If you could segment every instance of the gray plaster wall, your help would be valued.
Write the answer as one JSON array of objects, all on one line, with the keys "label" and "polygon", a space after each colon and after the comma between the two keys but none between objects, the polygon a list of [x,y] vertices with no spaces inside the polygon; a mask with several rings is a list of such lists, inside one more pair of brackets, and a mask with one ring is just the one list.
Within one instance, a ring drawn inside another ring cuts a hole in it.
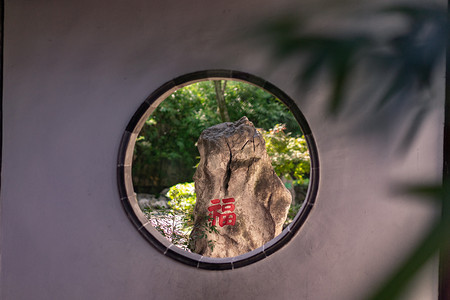
[{"label": "gray plaster wall", "polygon": [[[5,0],[4,96],[3,101],[3,147],[1,189],[1,268],[0,297],[5,300],[38,299],[286,299],[340,300],[362,299],[381,282],[419,240],[439,214],[438,208],[409,196],[393,192],[397,183],[440,181],[442,165],[443,72],[439,73],[433,90],[405,105],[389,106],[375,117],[357,94],[365,80],[355,80],[355,94],[342,117],[332,118],[324,112],[325,88],[315,88],[305,92],[313,101],[304,102],[295,76],[296,64],[269,65],[266,47],[251,42],[236,33],[249,33],[254,25],[292,7],[288,1],[271,0],[223,1],[190,0],[186,1],[50,0],[43,1]],[[250,266],[228,271],[197,270],[163,256],[143,239],[128,219],[120,203],[116,180],[117,155],[122,134],[132,115],[149,94],[163,83],[183,74],[204,69],[232,69],[251,73],[275,84],[295,100],[307,118],[317,142],[321,169],[320,185],[316,204],[307,221],[292,241],[275,254]],[[437,272],[435,262],[421,273],[407,299],[437,299]],[[408,150],[399,151],[400,140],[407,132],[420,100],[432,98],[422,126]],[[296,4],[300,12],[318,13],[317,26],[332,27],[334,22],[324,16],[334,1],[304,1]],[[361,4],[349,4],[349,8],[357,14]]]}]

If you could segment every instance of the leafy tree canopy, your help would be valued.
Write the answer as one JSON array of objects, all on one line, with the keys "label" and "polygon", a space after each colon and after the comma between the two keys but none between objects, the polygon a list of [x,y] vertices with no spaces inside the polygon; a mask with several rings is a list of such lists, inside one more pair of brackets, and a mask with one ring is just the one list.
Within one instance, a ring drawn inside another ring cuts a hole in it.
[{"label": "leafy tree canopy", "polygon": [[[136,192],[158,194],[163,189],[180,182],[191,181],[199,156],[198,151],[195,144],[202,131],[209,127],[222,122],[218,104],[216,91],[213,81],[202,81],[177,90],[161,103],[146,122],[136,142],[133,165],[133,181]],[[246,115],[254,123],[255,127],[270,130],[275,124],[284,123],[287,131],[291,132],[293,137],[300,137],[302,134],[297,122],[287,107],[272,95],[260,88],[247,83],[236,81],[227,81],[223,96],[225,100],[227,112],[231,121],[235,121]]]}]

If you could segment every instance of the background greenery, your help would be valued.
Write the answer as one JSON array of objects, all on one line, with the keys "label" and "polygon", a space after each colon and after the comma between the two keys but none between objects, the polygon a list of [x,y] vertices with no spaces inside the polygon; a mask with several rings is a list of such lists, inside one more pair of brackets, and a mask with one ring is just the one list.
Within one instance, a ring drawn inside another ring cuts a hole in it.
[{"label": "background greenery", "polygon": [[[199,160],[199,155],[196,145],[197,140],[204,129],[217,124],[223,122],[218,105],[216,89],[213,81],[204,81],[187,86],[178,90],[162,102],[146,122],[140,133],[136,143],[133,162],[133,182],[136,193],[148,193],[158,195],[164,189],[179,183],[192,181],[192,177]],[[274,154],[284,146],[286,150],[283,157],[280,156],[275,168],[293,180],[309,178],[309,157],[303,157],[308,161],[298,168],[294,167],[301,159],[299,154],[292,161],[285,155],[294,154],[299,151],[307,152],[306,143],[302,139],[302,133],[297,122],[288,108],[271,94],[255,86],[246,83],[234,81],[227,81],[223,94],[229,119],[234,122],[245,115],[258,128],[266,132],[273,145],[271,152]],[[276,124],[284,124],[282,132],[276,137],[270,131]],[[290,164],[284,168],[282,164]],[[284,137],[287,142],[282,142]]]}]

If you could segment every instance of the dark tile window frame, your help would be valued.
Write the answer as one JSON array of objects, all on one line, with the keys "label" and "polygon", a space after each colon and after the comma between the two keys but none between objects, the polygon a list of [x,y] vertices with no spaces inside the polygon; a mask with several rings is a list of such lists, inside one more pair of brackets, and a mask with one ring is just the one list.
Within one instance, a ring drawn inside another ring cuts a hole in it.
[{"label": "dark tile window frame", "polygon": [[[148,242],[164,255],[196,268],[212,270],[223,270],[239,268],[256,262],[274,253],[288,243],[295,235],[306,220],[314,205],[318,189],[319,177],[319,163],[316,145],[310,128],[304,116],[298,107],[289,96],[272,84],[258,77],[244,72],[227,70],[208,70],[187,74],[176,78],[164,84],[151,94],[141,105],[132,117],[125,130],[120,144],[118,157],[117,172],[118,188],[121,202],[128,217],[139,232]],[[241,81],[255,85],[267,91],[283,102],[290,110],[298,122],[307,142],[309,152],[311,160],[310,182],[304,203],[294,219],[279,235],[261,247],[242,255],[228,258],[211,258],[188,252],[174,245],[157,231],[139,208],[132,182],[132,157],[136,139],[144,123],[159,104],[171,94],[178,89],[196,82],[208,80],[230,80]]]}]

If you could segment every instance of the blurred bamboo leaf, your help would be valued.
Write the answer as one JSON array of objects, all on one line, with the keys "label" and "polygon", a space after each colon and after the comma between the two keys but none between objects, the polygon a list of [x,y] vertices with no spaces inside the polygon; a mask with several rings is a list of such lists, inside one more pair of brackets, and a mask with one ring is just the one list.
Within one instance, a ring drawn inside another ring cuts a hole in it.
[{"label": "blurred bamboo leaf", "polygon": [[[298,74],[299,84],[308,85],[321,79],[321,73],[325,71],[331,86],[328,108],[329,113],[333,115],[340,113],[345,102],[349,82],[358,64],[366,64],[372,66],[371,75],[375,82],[379,82],[382,89],[381,95],[374,99],[366,98],[375,103],[375,111],[379,111],[388,104],[396,100],[403,99],[408,100],[411,96],[431,86],[436,69],[441,66],[449,39],[448,32],[448,12],[446,7],[415,4],[390,6],[375,12],[376,16],[394,16],[407,22],[405,28],[399,32],[382,32],[380,37],[380,32],[362,29],[338,32],[332,28],[329,32],[317,34],[306,31],[307,24],[292,17],[280,19],[272,23],[262,26],[262,30],[254,36],[265,40],[265,45],[270,45],[275,60],[287,61],[293,57],[298,58],[300,63]],[[401,265],[369,299],[374,300],[390,300],[398,298],[420,268],[440,250],[445,252],[449,251],[450,217],[439,219],[419,245]],[[409,191],[413,194],[430,197],[438,201],[443,201],[442,209],[445,216],[450,216],[450,179],[446,179],[444,186],[417,186]],[[423,123],[426,113],[425,105],[417,111],[401,144],[402,151],[409,148]],[[391,82],[386,84],[388,76]],[[359,28],[357,23],[353,28]]]},{"label": "blurred bamboo leaf", "polygon": [[440,7],[414,6],[393,6],[380,11],[385,14],[395,14],[406,19],[409,24],[407,30],[389,39],[386,43],[386,48],[391,50],[376,58],[381,60],[381,65],[384,70],[393,70],[396,74],[396,78],[379,102],[379,107],[382,107],[399,92],[403,90],[422,89],[428,87],[431,83],[432,74],[439,65],[439,61],[443,58],[448,37],[448,27],[447,20],[448,14],[444,8]]},{"label": "blurred bamboo leaf", "polygon": [[450,229],[447,223],[448,222],[441,219],[429,232],[419,245],[413,252],[403,263],[399,269],[385,281],[381,288],[377,290],[375,294],[370,297],[369,300],[378,300],[397,299],[401,294],[409,283],[415,276],[420,269],[422,267],[440,250],[444,251],[449,249],[448,237],[450,234]]},{"label": "blurred bamboo leaf", "polygon": [[380,109],[401,92],[413,92],[428,87],[431,82],[432,75],[442,59],[445,52],[448,28],[447,19],[448,14],[445,8],[440,6],[432,7],[420,5],[393,6],[377,11],[375,15],[395,15],[407,21],[406,29],[399,33],[392,36],[388,33],[385,34],[386,38],[380,38],[377,32],[366,30],[347,32],[310,33],[307,29],[307,24],[299,18],[284,16],[268,24],[262,25],[259,31],[253,32],[254,36],[264,40],[272,49],[273,58],[279,61],[287,60],[292,57],[305,58],[298,75],[301,84],[307,85],[319,79],[320,71],[325,70],[329,78],[331,85],[330,97],[328,103],[328,111],[332,114],[338,114],[345,102],[348,80],[359,63],[370,63],[376,67],[371,75],[379,79],[380,83],[385,82],[386,74],[396,74],[391,84],[386,87],[384,92],[378,101],[377,109]]},{"label": "blurred bamboo leaf", "polygon": [[417,196],[421,196],[422,199],[424,197],[440,203],[446,196],[446,189],[441,185],[435,185],[431,184],[429,185],[417,185],[405,187],[400,189],[400,193],[405,193]]},{"label": "blurred bamboo leaf", "polygon": [[[375,293],[368,298],[370,300],[376,300],[397,299],[401,294],[417,273],[430,259],[440,251],[447,253],[450,249],[450,219],[442,217],[438,220],[419,244],[403,262],[397,270],[392,274],[387,279]],[[445,185],[430,185],[414,186],[410,187],[405,190],[413,195],[424,196],[437,202],[443,203],[443,215],[450,215],[449,207],[450,195],[450,180],[446,180]]]},{"label": "blurred bamboo leaf", "polygon": [[408,149],[410,149],[424,122],[427,115],[428,110],[428,106],[421,106],[415,113],[412,119],[409,123],[410,125],[404,135],[400,140],[400,143],[396,150],[398,154],[406,153]]}]

